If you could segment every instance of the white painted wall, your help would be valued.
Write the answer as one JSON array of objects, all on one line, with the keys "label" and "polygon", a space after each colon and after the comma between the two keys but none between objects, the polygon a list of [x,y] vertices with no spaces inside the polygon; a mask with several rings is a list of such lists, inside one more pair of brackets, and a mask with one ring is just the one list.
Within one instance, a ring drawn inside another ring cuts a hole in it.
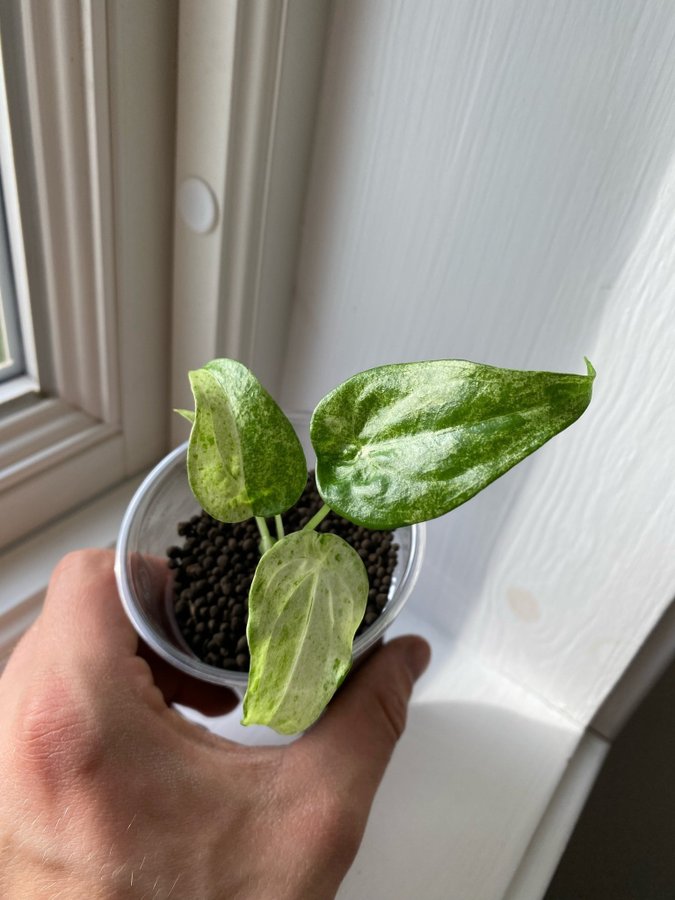
[{"label": "white painted wall", "polygon": [[518,0],[342,0],[334,5],[283,389],[284,407],[309,410],[326,391],[357,370],[385,362],[454,356],[522,368],[547,368],[582,372],[585,353],[599,370],[595,402],[582,421],[474,500],[432,526],[425,574],[415,599],[426,616],[477,651],[485,661],[536,691],[581,722],[587,722],[675,592],[675,485],[671,461],[675,432],[672,385],[675,381],[675,284],[675,4],[650,0]]}]

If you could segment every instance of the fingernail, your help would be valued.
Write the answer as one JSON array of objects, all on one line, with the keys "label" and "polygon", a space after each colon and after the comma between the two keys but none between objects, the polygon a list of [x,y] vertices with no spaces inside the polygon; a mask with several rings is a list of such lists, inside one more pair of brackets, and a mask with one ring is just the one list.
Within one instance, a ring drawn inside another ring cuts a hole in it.
[{"label": "fingernail", "polygon": [[428,667],[431,655],[431,650],[429,644],[421,639],[417,639],[410,647],[408,651],[408,664],[412,673],[414,680],[418,679]]}]

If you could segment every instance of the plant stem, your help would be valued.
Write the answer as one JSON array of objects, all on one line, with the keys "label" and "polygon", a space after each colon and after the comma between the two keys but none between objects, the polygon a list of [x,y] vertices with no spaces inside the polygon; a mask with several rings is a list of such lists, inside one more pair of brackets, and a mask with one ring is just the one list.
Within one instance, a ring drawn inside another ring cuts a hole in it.
[{"label": "plant stem", "polygon": [[307,532],[315,529],[318,524],[326,517],[331,510],[327,504],[324,504],[320,509],[301,530],[303,532]]},{"label": "plant stem", "polygon": [[269,532],[265,518],[256,516],[255,518],[261,537],[262,554],[264,553],[272,547],[274,543],[274,541]]},{"label": "plant stem", "polygon": [[281,540],[284,536],[285,532],[281,515],[275,515],[275,522],[276,528],[277,540]]}]

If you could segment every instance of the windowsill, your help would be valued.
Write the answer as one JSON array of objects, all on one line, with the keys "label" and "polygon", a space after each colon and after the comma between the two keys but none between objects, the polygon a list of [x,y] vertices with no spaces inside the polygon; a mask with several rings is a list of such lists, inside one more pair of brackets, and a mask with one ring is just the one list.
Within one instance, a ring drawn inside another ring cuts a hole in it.
[{"label": "windowsill", "polygon": [[133,494],[144,476],[140,475],[130,479],[48,526],[34,535],[0,554],[0,569],[2,576],[0,583],[0,667],[3,664],[20,636],[38,615],[51,573],[57,562],[69,551],[86,547],[112,547],[115,542],[123,514]]},{"label": "windowsill", "polygon": [[[338,894],[341,900],[386,896],[394,900],[420,896],[428,900],[520,900],[541,897],[553,873],[606,752],[607,744],[521,686],[486,667],[475,655],[406,609],[391,629],[391,635],[414,632],[425,635],[433,647],[432,664],[415,691],[407,727],[378,792],[361,849]],[[240,708],[227,716],[211,720],[185,708],[183,714],[225,737],[247,744],[286,742],[264,728],[240,726]]]},{"label": "windowsill", "polygon": [[39,386],[35,379],[26,375],[14,377],[0,385],[0,406],[12,402],[16,401],[35,393],[39,391]]}]

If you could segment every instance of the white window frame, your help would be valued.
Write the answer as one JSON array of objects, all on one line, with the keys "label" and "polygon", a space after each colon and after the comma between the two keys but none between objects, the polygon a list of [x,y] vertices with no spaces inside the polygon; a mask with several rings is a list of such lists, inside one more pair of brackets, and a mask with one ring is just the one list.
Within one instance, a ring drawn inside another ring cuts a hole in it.
[{"label": "white window frame", "polygon": [[20,209],[15,171],[16,171],[5,80],[4,59],[0,40],[0,172],[3,187],[5,220],[14,292],[23,349],[24,373],[0,385],[0,405],[39,390],[37,359],[34,337]]},{"label": "white window frame", "polygon": [[27,265],[19,274],[31,293],[37,351],[20,386],[22,401],[6,407],[0,423],[0,547],[16,541],[158,459],[167,448],[170,304],[170,266],[174,156],[176,7],[75,0],[52,4],[31,1],[3,6],[1,18],[9,110],[14,126],[12,137],[21,208],[20,222],[23,228]]}]

